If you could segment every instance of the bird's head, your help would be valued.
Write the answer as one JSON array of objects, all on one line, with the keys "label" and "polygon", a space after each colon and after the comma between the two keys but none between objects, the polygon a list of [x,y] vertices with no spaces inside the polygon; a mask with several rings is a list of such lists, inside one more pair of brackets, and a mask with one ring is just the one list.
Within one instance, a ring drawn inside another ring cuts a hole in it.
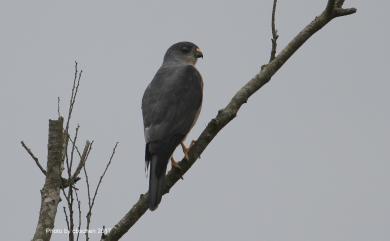
[{"label": "bird's head", "polygon": [[164,63],[169,63],[188,64],[195,65],[197,61],[198,58],[203,58],[203,54],[199,47],[193,43],[189,42],[180,42],[173,44],[166,52],[164,58]]}]

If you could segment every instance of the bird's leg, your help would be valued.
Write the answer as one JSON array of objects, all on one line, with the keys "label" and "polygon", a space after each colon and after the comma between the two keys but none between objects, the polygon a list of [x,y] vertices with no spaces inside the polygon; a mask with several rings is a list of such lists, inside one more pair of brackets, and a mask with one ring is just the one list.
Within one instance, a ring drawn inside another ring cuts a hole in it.
[{"label": "bird's leg", "polygon": [[180,143],[184,154],[185,155],[185,159],[188,160],[189,160],[189,156],[188,154],[189,150],[195,143],[194,139],[193,141],[192,139],[190,146],[188,147],[185,146],[184,142],[182,142]]},{"label": "bird's leg", "polygon": [[173,157],[171,157],[170,161],[171,159],[171,164],[172,168],[176,168],[181,170],[183,169],[179,166],[178,162],[175,161]]}]

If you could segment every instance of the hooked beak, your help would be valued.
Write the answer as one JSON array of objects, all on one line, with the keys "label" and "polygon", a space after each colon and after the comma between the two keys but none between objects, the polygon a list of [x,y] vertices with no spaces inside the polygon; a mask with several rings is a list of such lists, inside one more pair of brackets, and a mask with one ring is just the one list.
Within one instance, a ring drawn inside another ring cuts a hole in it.
[{"label": "hooked beak", "polygon": [[203,54],[201,50],[198,48],[196,50],[195,57],[198,58],[203,58]]}]

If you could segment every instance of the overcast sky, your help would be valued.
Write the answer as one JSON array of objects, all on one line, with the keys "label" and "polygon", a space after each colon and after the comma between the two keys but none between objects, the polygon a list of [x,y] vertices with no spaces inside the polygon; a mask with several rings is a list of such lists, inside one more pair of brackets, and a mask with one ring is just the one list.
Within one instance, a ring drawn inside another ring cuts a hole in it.
[{"label": "overcast sky", "polygon": [[[254,95],[240,111],[237,118],[222,130],[205,151],[201,158],[163,200],[156,212],[147,212],[122,240],[155,241],[159,240],[282,241],[390,241],[390,156],[389,149],[390,137],[389,28],[389,1],[346,0],[345,5],[358,8],[358,14],[334,20],[307,42],[282,68],[267,85]],[[87,139],[96,141],[87,165],[91,180],[95,183],[103,170],[115,142],[120,142],[115,158],[98,195],[91,228],[112,227],[148,188],[144,170],[144,139],[140,105],[143,91],[156,72],[168,47],[175,42],[186,40],[195,42],[204,51],[204,59],[197,63],[205,83],[203,108],[198,121],[187,140],[195,139],[218,110],[226,105],[234,93],[253,76],[269,58],[271,44],[270,23],[272,0],[242,1],[156,1],[0,1],[0,111],[0,146],[2,156],[0,222],[2,240],[30,240],[34,233],[38,217],[43,176],[19,143],[23,139],[46,166],[48,118],[57,118],[57,96],[61,97],[61,112],[65,112],[70,93],[75,59],[84,71],[78,100],[73,117],[72,128],[80,124],[80,145]],[[277,14],[277,26],[280,36],[278,43],[279,50],[325,7],[327,0],[303,0],[287,1],[279,0]],[[60,202],[56,224],[57,229],[66,228]],[[84,180],[76,185],[83,191],[82,202],[86,205]],[[64,234],[54,234],[52,240],[67,240]],[[178,150],[174,156],[179,160],[183,154]],[[98,240],[100,236],[93,235],[91,240]]]}]

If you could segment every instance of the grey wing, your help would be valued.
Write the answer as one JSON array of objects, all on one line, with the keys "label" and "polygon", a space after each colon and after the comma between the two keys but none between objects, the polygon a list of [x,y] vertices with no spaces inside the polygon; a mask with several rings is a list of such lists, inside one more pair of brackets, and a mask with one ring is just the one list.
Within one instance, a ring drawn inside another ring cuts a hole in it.
[{"label": "grey wing", "polygon": [[198,71],[193,66],[189,66],[161,68],[145,91],[142,102],[142,109],[144,121],[144,131],[146,143],[165,139],[175,135],[179,135],[186,136],[192,127],[198,116],[201,107],[203,95],[203,84],[202,79]]}]

